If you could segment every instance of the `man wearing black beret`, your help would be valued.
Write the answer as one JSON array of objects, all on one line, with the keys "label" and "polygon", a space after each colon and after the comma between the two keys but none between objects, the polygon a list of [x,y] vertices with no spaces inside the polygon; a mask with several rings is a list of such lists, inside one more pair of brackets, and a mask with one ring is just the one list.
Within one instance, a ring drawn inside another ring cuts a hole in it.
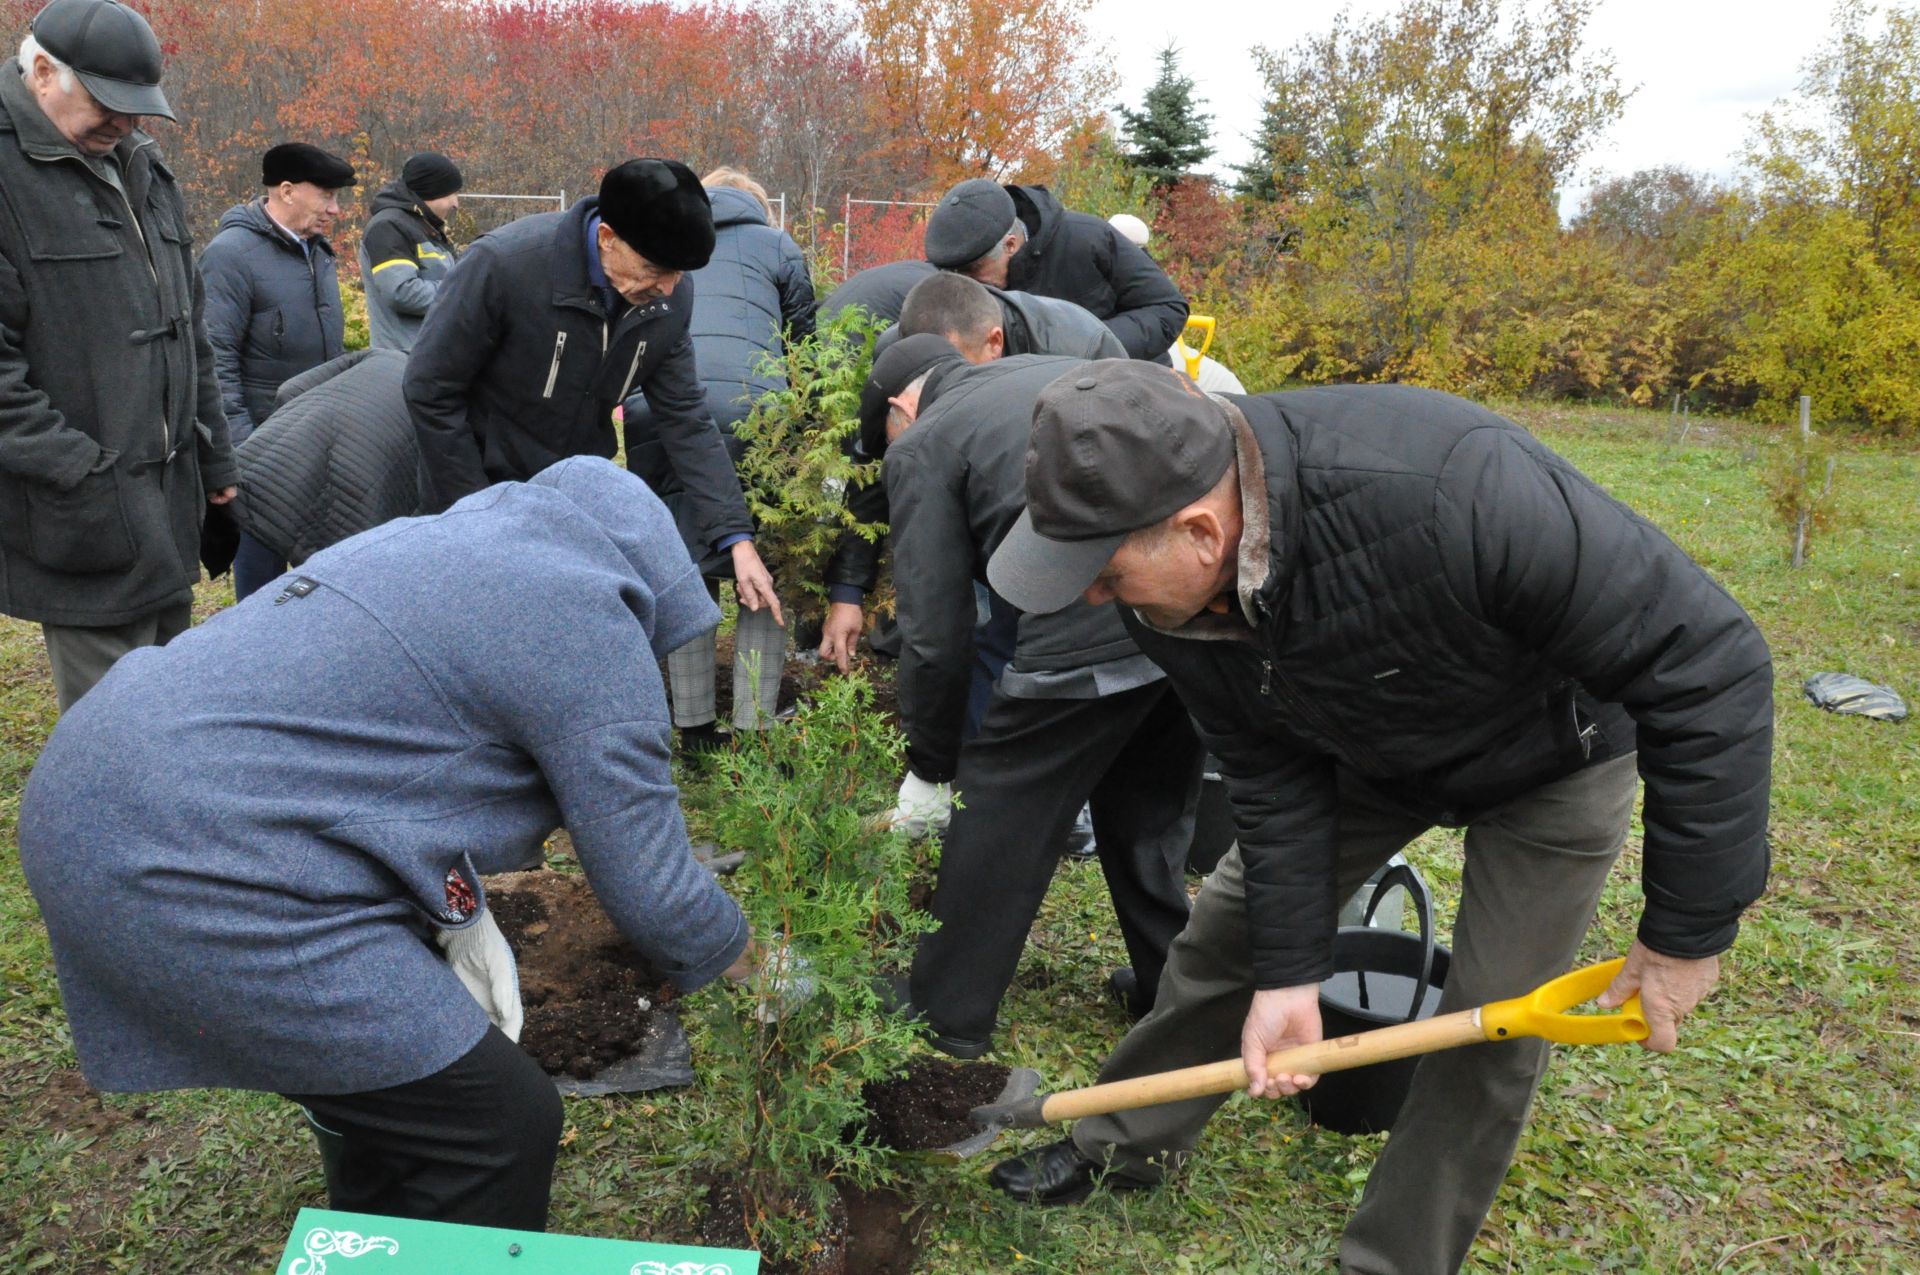
[{"label": "man wearing black beret", "polygon": [[[228,209],[200,261],[207,294],[206,316],[230,434],[236,446],[272,411],[277,391],[286,381],[343,353],[344,321],[333,248],[327,236],[340,212],[339,191],[355,184],[354,168],[340,157],[304,142],[287,142],[272,147],[261,157],[264,195]],[[244,597],[285,570],[284,562],[243,533],[233,566],[236,596]]]},{"label": "man wearing black beret", "polygon": [[1166,353],[1185,326],[1189,308],[1182,292],[1150,257],[1100,217],[1065,210],[1044,186],[1003,185],[984,177],[961,182],[944,195],[927,221],[924,256],[933,266],[962,273],[992,287],[1017,290],[1075,302],[1105,322],[1132,358],[1165,362]]},{"label": "man wearing black beret", "polygon": [[582,453],[611,458],[617,450],[612,411],[637,389],[645,397],[667,458],[709,545],[730,552],[740,605],[781,614],[773,583],[752,542],[753,526],[733,467],[699,381],[689,331],[694,287],[683,275],[706,264],[716,242],[711,207],[697,176],[678,161],[646,157],[627,161],[608,171],[597,194],[565,211],[525,217],[476,241],[447,278],[413,345],[404,388],[421,451],[421,494],[425,512],[437,512],[495,482],[526,479],[560,459]]},{"label": "man wearing black beret", "polygon": [[361,276],[366,293],[371,347],[409,351],[445,277],[450,273],[458,255],[447,229],[448,220],[457,210],[464,177],[450,158],[430,151],[408,156],[399,177],[375,194],[372,214],[363,233],[359,256]]}]

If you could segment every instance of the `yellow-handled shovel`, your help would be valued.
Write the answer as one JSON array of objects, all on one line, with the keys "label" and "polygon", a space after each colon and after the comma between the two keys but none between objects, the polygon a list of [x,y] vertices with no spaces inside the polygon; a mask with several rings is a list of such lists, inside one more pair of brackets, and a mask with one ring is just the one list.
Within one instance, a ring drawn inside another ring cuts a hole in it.
[{"label": "yellow-handled shovel", "polygon": [[[1615,1012],[1576,1014],[1566,1012],[1603,992],[1625,963],[1621,958],[1569,972],[1526,995],[1429,1019],[1386,1027],[1275,1052],[1267,1060],[1270,1074],[1322,1074],[1477,1043],[1531,1037],[1566,1044],[1624,1043],[1643,1039],[1650,1033],[1636,994]],[[984,1148],[1001,1129],[1034,1128],[1061,1121],[1231,1092],[1249,1084],[1244,1061],[1234,1059],[1051,1094],[1037,1093],[1039,1075],[1030,1069],[1015,1069],[999,1101],[972,1109],[971,1119],[984,1133],[945,1150],[963,1156]]]}]

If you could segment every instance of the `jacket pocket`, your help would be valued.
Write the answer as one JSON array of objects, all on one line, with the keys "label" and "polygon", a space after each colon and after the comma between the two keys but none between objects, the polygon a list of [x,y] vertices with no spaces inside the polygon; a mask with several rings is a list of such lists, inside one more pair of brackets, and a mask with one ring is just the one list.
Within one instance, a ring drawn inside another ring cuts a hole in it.
[{"label": "jacket pocket", "polygon": [[114,451],[103,451],[99,462],[78,484],[64,492],[42,484],[25,484],[27,555],[48,570],[77,574],[86,574],[125,570],[133,564],[136,554]]}]

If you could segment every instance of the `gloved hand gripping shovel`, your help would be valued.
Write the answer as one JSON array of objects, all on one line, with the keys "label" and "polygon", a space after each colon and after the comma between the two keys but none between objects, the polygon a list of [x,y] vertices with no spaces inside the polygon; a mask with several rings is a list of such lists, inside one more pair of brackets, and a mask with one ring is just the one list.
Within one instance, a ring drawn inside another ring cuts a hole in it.
[{"label": "gloved hand gripping shovel", "polygon": [[[1473,1044],[1531,1037],[1563,1044],[1608,1044],[1642,1040],[1650,1033],[1637,995],[1615,1012],[1576,1014],[1567,1012],[1604,992],[1625,963],[1622,958],[1569,972],[1524,996],[1446,1015],[1326,1040],[1269,1055],[1269,1072],[1316,1075]],[[969,1116],[982,1133],[941,1150],[950,1158],[965,1158],[987,1147],[1002,1129],[1036,1128],[1062,1121],[1231,1092],[1249,1084],[1244,1062],[1234,1059],[1051,1094],[1038,1093],[1039,1074],[1031,1069],[1014,1069],[998,1102],[974,1108]]]}]

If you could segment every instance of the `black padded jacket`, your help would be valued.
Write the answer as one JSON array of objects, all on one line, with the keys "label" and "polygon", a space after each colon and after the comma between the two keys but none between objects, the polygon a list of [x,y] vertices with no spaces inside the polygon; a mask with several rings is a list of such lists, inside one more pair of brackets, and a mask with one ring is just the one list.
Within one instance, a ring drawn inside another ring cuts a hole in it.
[{"label": "black padded jacket", "polygon": [[1339,787],[1354,781],[1432,823],[1458,826],[1540,785],[1636,748],[1645,789],[1642,941],[1665,955],[1705,958],[1731,945],[1740,915],[1766,884],[1773,671],[1766,643],[1746,612],[1674,543],[1520,428],[1460,398],[1405,387],[1351,386],[1227,398],[1244,413],[1239,611],[1163,632],[1126,613],[1140,647],[1167,671],[1223,768],[1244,860],[1256,987],[1293,987],[1329,977],[1335,914],[1333,867]]}]

